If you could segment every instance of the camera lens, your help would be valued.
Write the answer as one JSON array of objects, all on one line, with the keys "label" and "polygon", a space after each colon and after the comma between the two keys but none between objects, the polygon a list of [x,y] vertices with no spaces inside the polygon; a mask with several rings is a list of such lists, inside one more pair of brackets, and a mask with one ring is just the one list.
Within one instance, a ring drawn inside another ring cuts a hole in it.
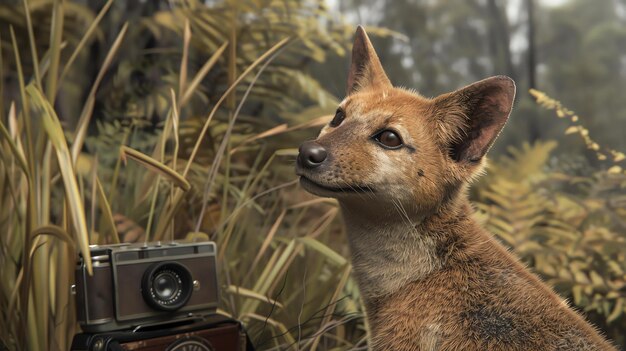
[{"label": "camera lens", "polygon": [[181,264],[176,262],[160,262],[152,265],[147,269],[143,276],[142,283],[142,293],[145,301],[154,308],[166,311],[174,311],[184,306],[190,298],[192,292],[193,286],[191,274],[187,268]]},{"label": "camera lens", "polygon": [[177,294],[182,283],[179,277],[175,272],[166,271],[158,274],[153,281],[152,288],[157,297],[162,300],[169,300]]}]

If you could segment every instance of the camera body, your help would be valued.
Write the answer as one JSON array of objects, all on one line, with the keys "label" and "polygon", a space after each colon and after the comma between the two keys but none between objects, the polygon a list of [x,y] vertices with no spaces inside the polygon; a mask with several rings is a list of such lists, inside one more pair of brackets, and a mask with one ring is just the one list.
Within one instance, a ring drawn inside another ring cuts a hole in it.
[{"label": "camera body", "polygon": [[121,350],[148,351],[181,351],[185,350],[204,351],[253,351],[254,349],[240,322],[225,316],[214,314],[196,320],[184,321],[157,328],[151,327],[146,330],[118,331],[99,333],[91,333],[79,334],[74,337],[70,351],[98,351]]},{"label": "camera body", "polygon": [[171,243],[125,244],[90,246],[93,275],[89,277],[84,259],[80,256],[76,269],[76,283],[73,287],[77,306],[77,318],[83,332],[98,333],[126,329],[180,319],[195,315],[207,315],[216,311],[218,303],[218,285],[216,269],[216,248],[213,242],[193,243],[169,242]]}]

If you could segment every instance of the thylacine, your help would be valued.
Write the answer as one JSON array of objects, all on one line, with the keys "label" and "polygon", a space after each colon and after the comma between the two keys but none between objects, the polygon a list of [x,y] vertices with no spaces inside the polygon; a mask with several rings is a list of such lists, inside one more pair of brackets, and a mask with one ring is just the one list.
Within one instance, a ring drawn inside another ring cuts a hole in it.
[{"label": "thylacine", "polygon": [[363,296],[370,328],[371,348],[377,350],[615,350],[600,334],[473,220],[471,207],[466,195],[468,184],[483,168],[485,155],[507,120],[514,98],[515,86],[511,78],[499,76],[486,79],[451,93],[430,99],[391,85],[364,30],[359,26],[353,48],[347,95],[329,125],[324,127],[316,140],[302,143],[296,171],[304,188],[315,195],[338,198],[347,230],[355,275]]}]

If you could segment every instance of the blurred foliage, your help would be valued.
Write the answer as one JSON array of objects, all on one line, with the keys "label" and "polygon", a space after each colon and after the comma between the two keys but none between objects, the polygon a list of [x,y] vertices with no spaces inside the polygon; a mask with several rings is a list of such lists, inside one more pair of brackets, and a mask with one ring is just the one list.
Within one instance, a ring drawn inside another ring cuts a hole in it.
[{"label": "blurred foliage", "polygon": [[[560,155],[552,156],[557,142],[524,143],[521,148],[509,148],[509,154],[501,157],[490,165],[488,173],[472,191],[478,210],[476,217],[494,234],[558,292],[568,299],[611,339],[623,346],[626,342],[623,332],[626,328],[626,222],[626,174],[616,170],[616,164],[600,172],[590,165],[586,158]],[[542,93],[534,92],[540,103],[556,109],[558,115],[576,116],[571,112]],[[603,148],[583,133],[588,148],[597,152]],[[613,162],[621,162],[624,158],[615,158]]]}]

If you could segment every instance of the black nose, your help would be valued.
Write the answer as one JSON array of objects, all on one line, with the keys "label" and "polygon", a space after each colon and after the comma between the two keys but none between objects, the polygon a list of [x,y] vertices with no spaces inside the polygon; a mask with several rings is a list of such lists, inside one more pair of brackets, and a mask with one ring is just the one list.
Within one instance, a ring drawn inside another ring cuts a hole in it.
[{"label": "black nose", "polygon": [[307,141],[302,144],[299,149],[298,161],[301,166],[305,168],[312,169],[317,167],[321,165],[327,157],[327,152],[325,148],[319,144],[313,141]]}]

